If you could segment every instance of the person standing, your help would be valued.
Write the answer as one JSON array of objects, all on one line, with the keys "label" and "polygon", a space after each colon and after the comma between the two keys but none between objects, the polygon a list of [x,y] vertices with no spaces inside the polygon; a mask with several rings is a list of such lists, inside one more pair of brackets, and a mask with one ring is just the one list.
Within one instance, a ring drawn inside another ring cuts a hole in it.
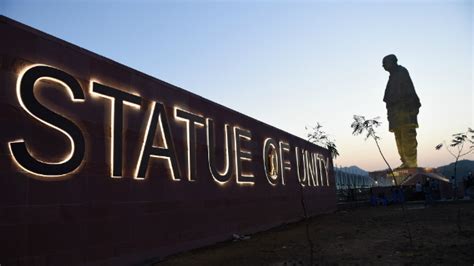
[{"label": "person standing", "polygon": [[425,200],[425,206],[428,206],[433,204],[432,189],[431,185],[431,181],[428,179],[427,179],[424,184],[423,188]]},{"label": "person standing", "polygon": [[417,182],[415,186],[415,190],[416,200],[421,200],[422,198],[422,186],[420,181],[417,181]]},{"label": "person standing", "polygon": [[455,177],[456,176],[451,176],[450,182],[452,187],[452,191],[453,199],[454,201],[457,197],[457,181]]},{"label": "person standing", "polygon": [[383,68],[390,73],[389,79],[387,83],[383,100],[386,104],[388,121],[389,121],[389,132],[394,132],[398,151],[402,164],[396,169],[413,168],[418,167],[417,162],[417,151],[416,128],[418,128],[418,122],[417,117],[421,104],[408,71],[405,67],[398,65],[398,60],[395,55],[391,54],[383,57]]}]

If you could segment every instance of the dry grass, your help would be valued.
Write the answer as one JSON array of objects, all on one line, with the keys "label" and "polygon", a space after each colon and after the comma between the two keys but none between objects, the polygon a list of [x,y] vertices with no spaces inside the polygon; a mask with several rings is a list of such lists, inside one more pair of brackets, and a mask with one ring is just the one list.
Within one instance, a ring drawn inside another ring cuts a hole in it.
[{"label": "dry grass", "polygon": [[[410,247],[406,229],[401,219],[401,211],[399,206],[381,207],[366,207],[314,217],[309,220],[309,229],[314,246],[314,265],[365,265],[369,264],[384,265],[411,265],[474,265],[474,202],[446,203],[426,208],[422,205],[408,205],[407,210],[413,237],[413,247]],[[310,253],[305,231],[305,221],[253,235],[249,240],[234,242],[227,242],[170,257],[156,266],[172,265],[310,265]]]}]

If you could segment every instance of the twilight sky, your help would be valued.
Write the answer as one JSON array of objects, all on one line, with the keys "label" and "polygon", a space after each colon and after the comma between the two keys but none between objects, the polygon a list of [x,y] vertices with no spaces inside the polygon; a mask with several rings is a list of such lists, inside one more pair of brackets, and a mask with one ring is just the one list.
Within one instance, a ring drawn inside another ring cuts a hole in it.
[{"label": "twilight sky", "polygon": [[[1,14],[185,89],[298,136],[306,138],[305,127],[320,122],[336,141],[341,156],[334,163],[342,166],[357,165],[368,170],[381,169],[385,167],[374,143],[359,136],[352,136],[350,126],[354,113],[372,118],[380,115],[383,125],[377,130],[382,138],[381,145],[390,163],[394,166],[400,165],[393,135],[389,132],[385,106],[382,100],[388,74],[383,70],[381,61],[386,54],[394,53],[409,71],[422,104],[419,115],[418,146],[419,166],[431,167],[449,163],[453,160],[445,150],[435,151],[434,146],[452,135],[474,126],[473,52],[474,42],[474,1],[312,1],[58,1],[35,1],[1,0],[0,7]],[[472,153],[467,159],[474,160]]]}]

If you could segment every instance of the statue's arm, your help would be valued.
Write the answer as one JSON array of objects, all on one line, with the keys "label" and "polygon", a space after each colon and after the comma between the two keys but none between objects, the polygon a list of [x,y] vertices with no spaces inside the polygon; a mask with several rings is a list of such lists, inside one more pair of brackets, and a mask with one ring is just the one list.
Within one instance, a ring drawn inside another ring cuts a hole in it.
[{"label": "statue's arm", "polygon": [[415,90],[414,85],[408,71],[405,68],[400,74],[400,100],[406,104],[408,108],[412,109],[416,109],[420,107],[421,105],[418,97]]}]

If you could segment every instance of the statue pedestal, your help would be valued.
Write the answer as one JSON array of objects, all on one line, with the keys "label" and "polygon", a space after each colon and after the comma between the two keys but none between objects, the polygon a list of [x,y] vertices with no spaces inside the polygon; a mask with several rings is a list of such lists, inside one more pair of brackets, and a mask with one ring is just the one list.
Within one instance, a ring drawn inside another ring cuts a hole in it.
[{"label": "statue pedestal", "polygon": [[387,176],[394,178],[398,185],[410,185],[415,180],[420,179],[420,177],[426,178],[430,178],[435,179],[446,182],[449,182],[449,179],[445,177],[438,173],[437,173],[436,169],[432,168],[426,168],[418,167],[416,168],[395,169],[393,172],[393,176],[390,172],[387,172]]}]

